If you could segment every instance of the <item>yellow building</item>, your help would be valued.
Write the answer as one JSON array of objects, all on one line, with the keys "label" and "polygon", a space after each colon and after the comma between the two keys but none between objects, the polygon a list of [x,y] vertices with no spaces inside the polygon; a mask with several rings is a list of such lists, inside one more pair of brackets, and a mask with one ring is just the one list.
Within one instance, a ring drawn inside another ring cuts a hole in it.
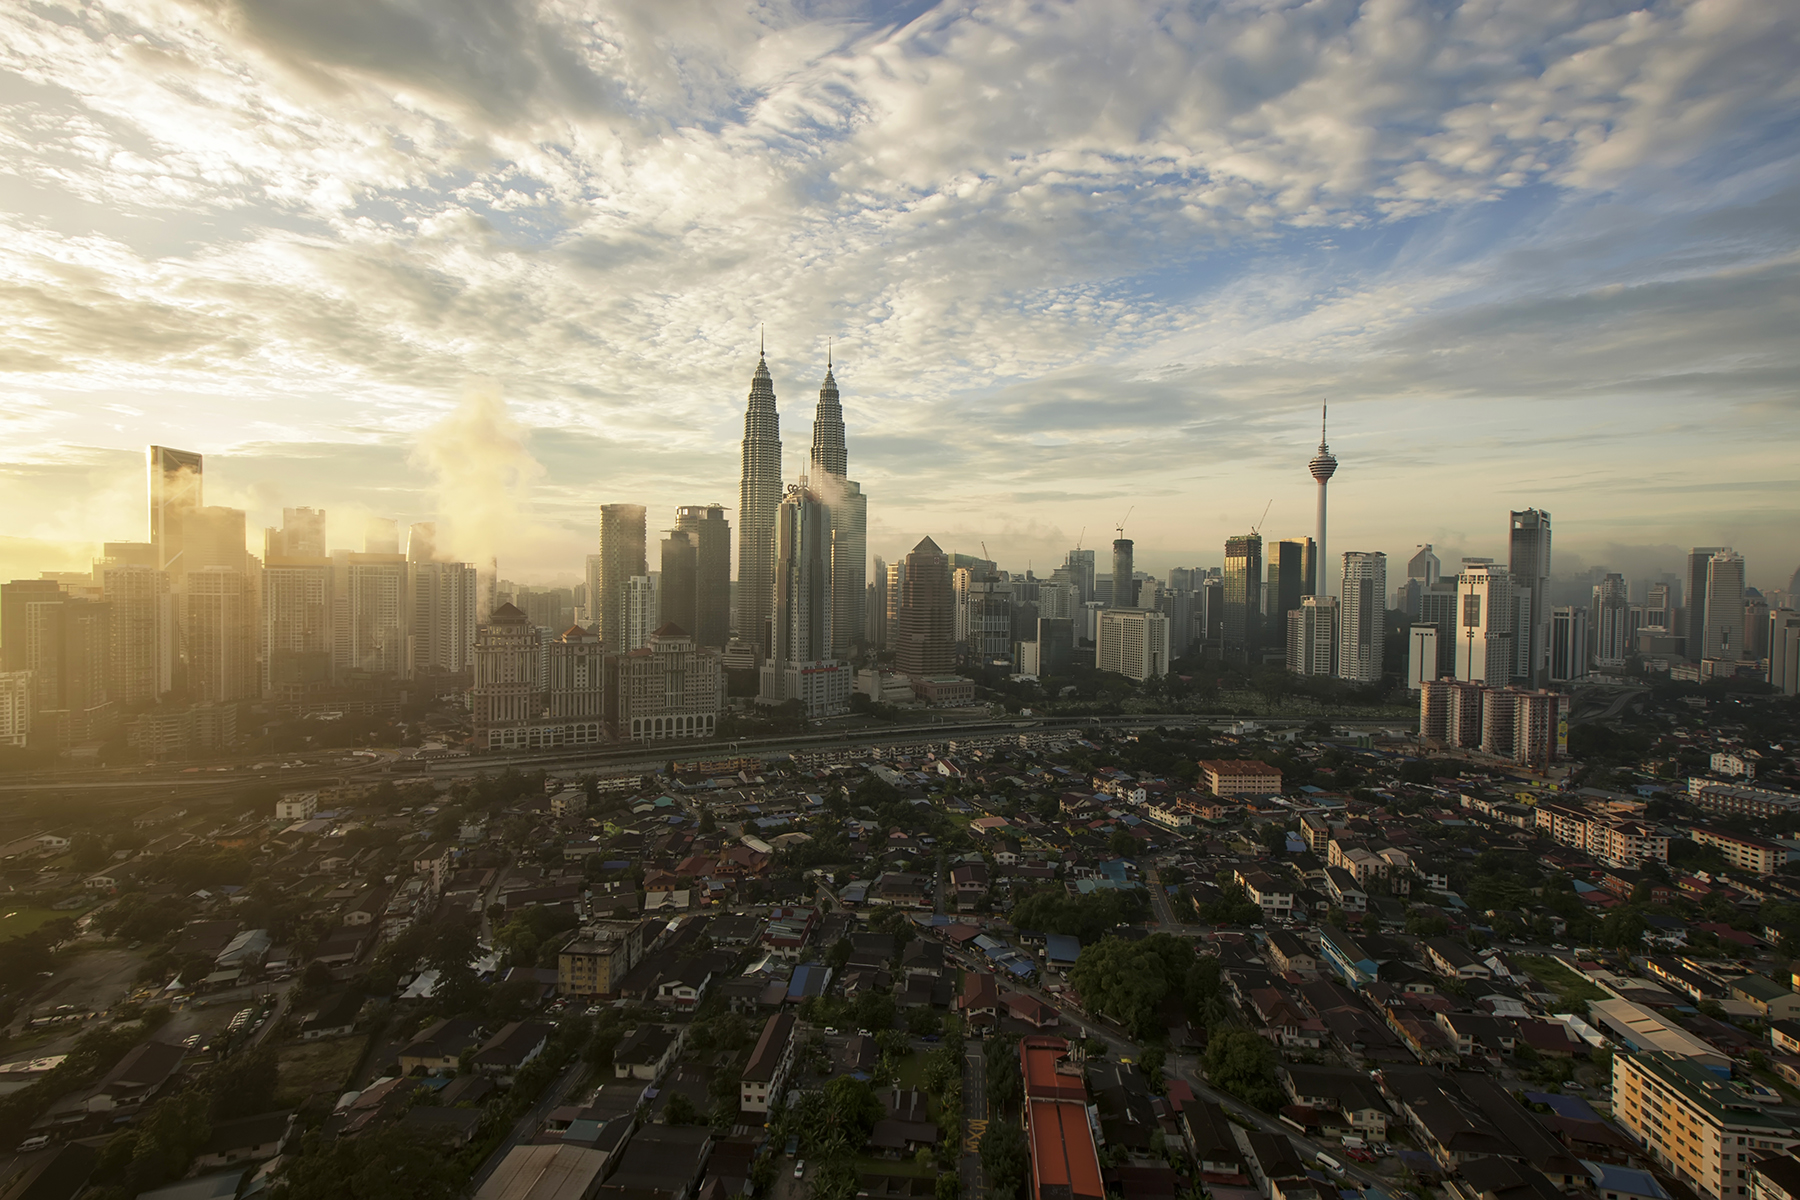
[{"label": "yellow building", "polygon": [[1632,1054],[1620,1051],[1613,1057],[1613,1103],[1615,1119],[1667,1170],[1712,1200],[1731,1200],[1752,1195],[1752,1163],[1772,1152],[1786,1151],[1800,1141],[1789,1126],[1771,1115],[1732,1083],[1700,1064],[1661,1053]]},{"label": "yellow building", "polygon": [[563,995],[604,996],[616,992],[620,981],[642,957],[647,940],[654,940],[647,932],[657,921],[610,920],[598,922],[583,929],[579,935],[560,951],[558,958],[558,992]]}]

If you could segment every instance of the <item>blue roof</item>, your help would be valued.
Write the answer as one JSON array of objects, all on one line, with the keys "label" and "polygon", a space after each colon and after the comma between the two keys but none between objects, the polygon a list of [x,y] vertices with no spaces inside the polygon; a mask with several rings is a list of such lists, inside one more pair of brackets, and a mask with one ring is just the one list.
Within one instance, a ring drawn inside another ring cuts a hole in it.
[{"label": "blue roof", "polygon": [[1639,1197],[1647,1197],[1669,1200],[1669,1194],[1650,1172],[1599,1162],[1582,1160],[1590,1175],[1595,1179],[1597,1190],[1620,1192]]},{"label": "blue roof", "polygon": [[1081,949],[1079,939],[1071,935],[1049,934],[1045,936],[1046,959],[1061,962],[1073,962],[1078,960]]},{"label": "blue roof", "polygon": [[1286,835],[1286,851],[1290,853],[1297,853],[1304,852],[1309,848],[1307,841],[1301,838],[1299,834],[1289,831]]},{"label": "blue roof", "polygon": [[1556,1093],[1538,1092],[1525,1092],[1525,1099],[1530,1103],[1539,1103],[1547,1105],[1556,1115],[1567,1118],[1586,1121],[1597,1121],[1601,1119],[1587,1103],[1580,1097]]},{"label": "blue roof", "polygon": [[1005,962],[1005,966],[1008,971],[1022,978],[1030,975],[1034,969],[1031,963],[1021,958],[1014,958]]}]

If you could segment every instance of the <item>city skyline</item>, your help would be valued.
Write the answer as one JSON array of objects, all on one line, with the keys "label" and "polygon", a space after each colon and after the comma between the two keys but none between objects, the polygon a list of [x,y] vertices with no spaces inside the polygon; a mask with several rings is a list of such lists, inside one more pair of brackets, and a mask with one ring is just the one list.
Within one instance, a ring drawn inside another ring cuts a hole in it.
[{"label": "city skyline", "polygon": [[[1151,570],[1209,560],[1264,509],[1273,537],[1308,533],[1312,496],[1292,476],[1321,399],[1333,405],[1332,550],[1505,555],[1493,514],[1532,505],[1558,513],[1558,565],[1673,570],[1693,544],[1731,544],[1745,554],[1753,587],[1780,585],[1800,560],[1793,538],[1796,354],[1779,299],[1794,289],[1793,130],[1779,96],[1800,16],[1772,0],[1742,0],[1728,22],[1672,5],[1643,9],[1629,34],[1607,13],[1578,8],[1523,12],[1502,28],[1468,7],[1422,23],[1404,6],[1282,12],[1107,6],[835,11],[829,20],[779,6],[695,15],[618,7],[583,24],[525,5],[498,26],[346,29],[313,12],[283,19],[205,9],[180,25],[120,1],[57,24],[31,8],[0,13],[23,138],[9,145],[1,385],[8,409],[0,573],[75,568],[135,520],[141,446],[167,443],[208,455],[214,497],[267,525],[284,505],[427,521],[460,486],[431,442],[474,393],[514,447],[498,472],[517,577],[547,581],[577,572],[599,504],[729,502],[744,383],[758,326],[767,324],[778,396],[810,395],[831,352],[871,511],[868,550],[894,559],[923,536],[1046,569],[1082,534],[1089,546],[1131,506],[1138,560]],[[1116,45],[1158,68],[1127,71],[1096,48]],[[796,480],[808,447],[790,437],[781,477]]]}]

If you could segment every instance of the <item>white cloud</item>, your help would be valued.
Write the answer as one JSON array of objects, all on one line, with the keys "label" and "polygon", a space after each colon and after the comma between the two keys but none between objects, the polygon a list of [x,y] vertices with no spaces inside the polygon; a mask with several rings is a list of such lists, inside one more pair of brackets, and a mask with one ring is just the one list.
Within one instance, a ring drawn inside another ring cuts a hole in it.
[{"label": "white cloud", "polygon": [[[124,449],[153,438],[264,457],[271,442],[381,448],[395,508],[429,516],[427,482],[404,465],[412,442],[477,379],[494,379],[533,436],[587,446],[599,461],[551,454],[534,493],[542,518],[579,528],[581,506],[624,497],[664,505],[732,494],[750,338],[768,323],[791,449],[803,453],[823,338],[838,338],[853,461],[898,552],[929,528],[982,537],[1039,559],[1042,539],[1115,519],[1114,497],[1152,497],[1139,557],[1205,555],[1276,491],[1303,521],[1307,410],[1326,392],[1345,402],[1344,520],[1355,523],[1357,486],[1437,486],[1468,527],[1536,498],[1458,488],[1457,457],[1490,454],[1501,477],[1559,490],[1573,523],[1652,522],[1641,541],[1756,537],[1764,555],[1794,557],[1747,491],[1652,515],[1620,490],[1649,457],[1703,478],[1794,433],[1792,161],[1800,14],[1780,0],[1702,0],[1637,7],[1600,0],[1133,3],[939,5],[896,27],[874,6],[451,0],[68,0],[0,11],[0,368],[11,462],[54,463],[78,446]],[[314,460],[318,491],[286,502],[379,504],[329,462]],[[1396,496],[1381,496],[1358,535],[1406,540]],[[550,537],[516,573],[557,571],[578,546]],[[1510,431],[1506,404],[1566,410],[1536,431]],[[79,507],[94,541],[139,520]]]}]

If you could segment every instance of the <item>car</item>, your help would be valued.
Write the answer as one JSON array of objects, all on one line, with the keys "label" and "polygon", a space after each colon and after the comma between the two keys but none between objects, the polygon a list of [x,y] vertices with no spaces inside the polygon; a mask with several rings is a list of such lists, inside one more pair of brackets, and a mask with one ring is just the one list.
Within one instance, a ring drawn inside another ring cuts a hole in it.
[{"label": "car", "polygon": [[42,1148],[49,1144],[50,1138],[46,1135],[39,1134],[29,1137],[19,1144],[16,1152],[27,1153]]},{"label": "car", "polygon": [[833,1027],[826,1027],[823,1032],[828,1035],[835,1035],[839,1032],[837,1028]]},{"label": "car", "polygon": [[804,1160],[801,1160],[796,1163],[793,1173],[793,1178],[800,1179],[804,1177],[806,1165]]},{"label": "car", "polygon": [[198,1046],[202,1040],[202,1035],[197,1033],[188,1036],[182,1041],[181,1045],[186,1049],[191,1050]]}]

